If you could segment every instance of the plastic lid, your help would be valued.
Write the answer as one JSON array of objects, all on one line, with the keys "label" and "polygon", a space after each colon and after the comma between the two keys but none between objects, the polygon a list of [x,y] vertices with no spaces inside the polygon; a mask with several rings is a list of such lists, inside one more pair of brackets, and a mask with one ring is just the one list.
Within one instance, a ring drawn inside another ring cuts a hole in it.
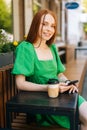
[{"label": "plastic lid", "polygon": [[48,84],[55,84],[59,83],[58,79],[49,79]]}]

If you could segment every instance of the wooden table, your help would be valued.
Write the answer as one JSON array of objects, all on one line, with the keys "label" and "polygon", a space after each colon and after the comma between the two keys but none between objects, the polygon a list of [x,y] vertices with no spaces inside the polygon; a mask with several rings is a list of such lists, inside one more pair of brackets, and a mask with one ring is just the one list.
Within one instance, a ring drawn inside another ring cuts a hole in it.
[{"label": "wooden table", "polygon": [[32,114],[30,113],[37,114],[35,113],[42,114],[49,114],[68,116],[70,120],[70,130],[78,130],[78,104],[77,106],[78,102],[78,94],[76,93],[72,94],[64,93],[59,95],[59,97],[52,99],[54,98],[49,98],[47,94],[47,92],[26,92],[22,91],[19,93],[6,103],[6,118],[7,128],[11,128],[11,112],[25,113],[29,113]]}]

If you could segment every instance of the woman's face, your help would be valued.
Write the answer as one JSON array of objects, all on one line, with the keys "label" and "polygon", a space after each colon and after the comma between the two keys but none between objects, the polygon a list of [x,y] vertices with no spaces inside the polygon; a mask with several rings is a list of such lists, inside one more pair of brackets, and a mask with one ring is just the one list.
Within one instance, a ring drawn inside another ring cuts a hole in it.
[{"label": "woman's face", "polygon": [[45,15],[42,16],[40,25],[39,30],[39,37],[37,38],[41,38],[39,39],[47,41],[54,35],[55,31],[55,20],[53,16],[49,14],[47,14],[44,16]]}]

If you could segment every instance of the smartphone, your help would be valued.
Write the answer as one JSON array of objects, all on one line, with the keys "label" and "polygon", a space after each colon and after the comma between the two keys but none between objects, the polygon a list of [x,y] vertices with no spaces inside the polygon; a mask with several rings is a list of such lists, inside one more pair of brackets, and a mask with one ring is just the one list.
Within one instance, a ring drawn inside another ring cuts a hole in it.
[{"label": "smartphone", "polygon": [[73,80],[69,82],[68,81],[67,85],[71,85],[77,83],[79,81],[77,80]]}]

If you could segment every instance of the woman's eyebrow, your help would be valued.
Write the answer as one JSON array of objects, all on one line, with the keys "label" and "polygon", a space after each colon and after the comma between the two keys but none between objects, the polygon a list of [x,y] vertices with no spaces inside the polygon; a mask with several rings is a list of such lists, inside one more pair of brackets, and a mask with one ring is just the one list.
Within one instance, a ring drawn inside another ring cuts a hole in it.
[{"label": "woman's eyebrow", "polygon": [[[49,22],[47,21],[43,21],[42,24],[45,23],[49,24]],[[52,23],[52,25],[55,25],[55,23]]]}]

